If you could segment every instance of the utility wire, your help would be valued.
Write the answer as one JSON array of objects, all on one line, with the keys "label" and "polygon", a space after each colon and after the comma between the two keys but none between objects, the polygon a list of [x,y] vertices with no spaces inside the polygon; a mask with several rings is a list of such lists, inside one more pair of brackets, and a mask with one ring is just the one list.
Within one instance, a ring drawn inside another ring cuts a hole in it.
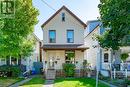
[{"label": "utility wire", "polygon": [[[57,10],[53,8],[53,7],[43,0],[41,0],[42,2],[54,11],[58,11]],[[73,23],[74,23],[71,19],[70,21]],[[69,21],[69,17],[68,19],[66,16],[66,20],[67,18]]]},{"label": "utility wire", "polygon": [[53,7],[43,0],[40,0],[50,8],[55,11],[57,10],[53,8]]}]

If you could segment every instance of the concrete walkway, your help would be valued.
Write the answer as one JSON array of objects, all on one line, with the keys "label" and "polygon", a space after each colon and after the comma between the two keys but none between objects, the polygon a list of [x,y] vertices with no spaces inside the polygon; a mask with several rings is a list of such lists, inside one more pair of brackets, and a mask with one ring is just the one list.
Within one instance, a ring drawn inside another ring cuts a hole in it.
[{"label": "concrete walkway", "polygon": [[43,87],[53,87],[54,83],[54,80],[45,80],[45,85],[44,83]]},{"label": "concrete walkway", "polygon": [[29,78],[24,80],[23,80],[14,84],[8,87],[18,87],[23,84],[31,80],[33,78]]}]

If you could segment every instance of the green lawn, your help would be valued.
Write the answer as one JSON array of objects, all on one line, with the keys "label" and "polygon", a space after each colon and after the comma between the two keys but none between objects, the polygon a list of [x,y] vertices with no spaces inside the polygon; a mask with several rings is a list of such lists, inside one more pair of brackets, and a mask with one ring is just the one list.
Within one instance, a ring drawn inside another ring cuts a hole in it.
[{"label": "green lawn", "polygon": [[[69,79],[71,78],[65,79],[62,78],[60,79],[55,80],[55,82],[54,87],[95,87],[95,83],[96,83],[94,79],[90,78],[73,78]],[[110,87],[106,85],[100,82],[99,81],[99,86],[97,87]]]},{"label": "green lawn", "polygon": [[5,77],[7,78],[0,77],[0,87],[6,87],[10,85],[23,80],[23,78],[17,78]]},{"label": "green lawn", "polygon": [[44,83],[45,80],[43,80],[43,76],[38,76],[33,78],[28,82],[26,83],[19,87],[42,87]]}]

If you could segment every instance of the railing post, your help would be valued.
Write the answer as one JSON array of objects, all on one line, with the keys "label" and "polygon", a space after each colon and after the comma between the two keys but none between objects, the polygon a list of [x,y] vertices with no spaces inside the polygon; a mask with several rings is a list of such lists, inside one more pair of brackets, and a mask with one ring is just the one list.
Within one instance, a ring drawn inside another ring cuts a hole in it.
[{"label": "railing post", "polygon": [[125,69],[125,76],[127,79],[127,69]]},{"label": "railing post", "polygon": [[116,69],[114,67],[114,80],[116,77]]}]

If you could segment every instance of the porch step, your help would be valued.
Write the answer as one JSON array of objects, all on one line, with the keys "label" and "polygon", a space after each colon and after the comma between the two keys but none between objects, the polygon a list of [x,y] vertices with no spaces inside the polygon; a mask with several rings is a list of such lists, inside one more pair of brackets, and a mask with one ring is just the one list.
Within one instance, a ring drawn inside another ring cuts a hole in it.
[{"label": "porch step", "polygon": [[46,77],[47,80],[50,80],[55,79],[56,71],[53,69],[48,69],[45,77]]}]

